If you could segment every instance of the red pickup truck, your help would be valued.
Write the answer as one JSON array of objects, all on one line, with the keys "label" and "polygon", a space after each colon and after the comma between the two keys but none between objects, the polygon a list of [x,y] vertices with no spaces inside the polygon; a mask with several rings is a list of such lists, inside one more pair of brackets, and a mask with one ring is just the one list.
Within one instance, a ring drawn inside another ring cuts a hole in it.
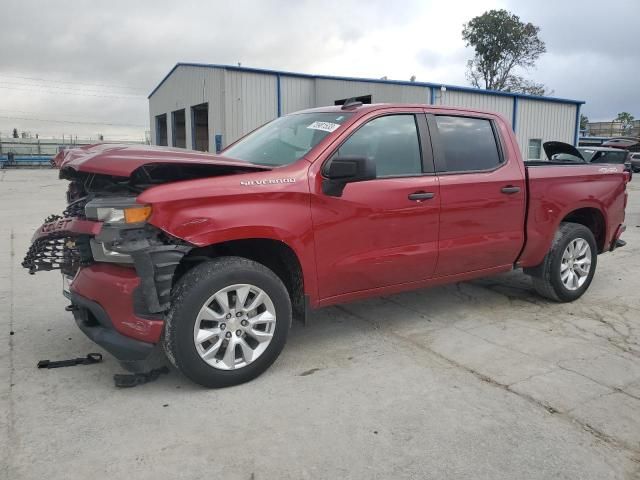
[{"label": "red pickup truck", "polygon": [[284,346],[292,318],[306,319],[308,310],[367,297],[476,278],[520,268],[532,276],[535,289],[544,296],[560,303],[577,299],[587,290],[595,273],[597,255],[621,246],[629,175],[621,165],[563,163],[551,161],[523,162],[512,130],[501,115],[474,110],[418,105],[365,105],[351,102],[341,107],[318,108],[280,117],[242,138],[217,156],[178,149],[104,144],[68,150],[55,158],[62,179],[70,180],[65,212],[48,218],[36,232],[22,266],[31,271],[61,269],[66,286],[64,291],[79,327],[131,370],[148,368],[155,351],[163,352],[184,375],[203,386],[218,387],[242,383],[259,375],[273,363]]}]

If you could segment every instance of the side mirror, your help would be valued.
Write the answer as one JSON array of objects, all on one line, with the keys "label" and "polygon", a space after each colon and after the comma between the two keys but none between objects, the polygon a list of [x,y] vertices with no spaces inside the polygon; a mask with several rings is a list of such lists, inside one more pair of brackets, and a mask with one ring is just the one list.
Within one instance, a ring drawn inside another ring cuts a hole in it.
[{"label": "side mirror", "polygon": [[362,157],[337,156],[330,160],[323,170],[323,174],[324,178],[322,186],[323,192],[327,195],[340,197],[347,183],[357,182],[376,179],[376,166],[372,158]]}]

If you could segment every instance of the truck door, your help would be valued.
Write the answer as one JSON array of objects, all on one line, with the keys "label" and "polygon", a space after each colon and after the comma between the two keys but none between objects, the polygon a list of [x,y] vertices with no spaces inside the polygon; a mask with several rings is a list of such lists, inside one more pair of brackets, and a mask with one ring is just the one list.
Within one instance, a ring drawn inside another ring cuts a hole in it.
[{"label": "truck door", "polygon": [[442,114],[427,115],[432,138],[435,163],[440,185],[440,209],[439,255],[435,273],[436,277],[469,272],[507,265],[514,263],[524,243],[525,193],[525,182],[519,159],[511,146],[501,141],[498,121],[490,116],[461,116],[447,112]]},{"label": "truck door", "polygon": [[[319,296],[323,299],[343,294],[421,280],[432,276],[436,264],[439,221],[439,195],[438,180],[435,175],[425,115],[420,110],[399,113],[373,114],[348,132],[339,140],[339,144],[314,164],[310,180],[312,192],[311,207],[314,230]],[[377,179],[347,184],[340,197],[323,194],[322,188],[322,167],[337,156],[368,156],[376,162]]]}]

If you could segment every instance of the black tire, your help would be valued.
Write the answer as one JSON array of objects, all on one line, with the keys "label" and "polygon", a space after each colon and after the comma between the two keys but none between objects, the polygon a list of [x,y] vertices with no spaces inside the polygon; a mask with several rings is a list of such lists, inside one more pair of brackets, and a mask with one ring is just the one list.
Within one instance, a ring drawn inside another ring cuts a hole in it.
[{"label": "black tire", "polygon": [[[292,309],[288,291],[278,276],[263,265],[245,258],[228,256],[217,258],[194,267],[183,276],[176,285],[172,293],[172,305],[166,316],[165,332],[163,345],[168,358],[177,369],[192,381],[209,388],[216,388],[232,386],[252,380],[265,371],[276,359],[284,347],[291,324]],[[260,357],[246,366],[232,370],[222,370],[212,367],[203,360],[197,352],[193,337],[195,322],[199,311],[209,297],[225,287],[241,283],[253,284],[263,290],[271,299],[276,311],[276,322],[272,340]]]},{"label": "black tire", "polygon": [[[541,265],[529,271],[532,276],[534,288],[543,297],[559,302],[571,302],[582,296],[589,287],[595,273],[597,262],[597,245],[593,234],[590,229],[580,224],[563,222],[556,233],[550,250],[545,257]],[[561,264],[563,254],[569,243],[580,238],[586,240],[591,250],[591,267],[585,281],[582,286],[575,290],[568,289],[561,280]]]}]

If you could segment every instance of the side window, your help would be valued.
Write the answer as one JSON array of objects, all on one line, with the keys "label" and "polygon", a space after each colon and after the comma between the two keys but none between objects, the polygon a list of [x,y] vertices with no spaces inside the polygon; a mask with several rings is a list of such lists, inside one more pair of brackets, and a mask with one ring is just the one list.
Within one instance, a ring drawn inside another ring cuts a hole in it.
[{"label": "side window", "polygon": [[487,170],[497,167],[501,161],[492,126],[490,120],[477,118],[446,116],[436,116],[436,122],[440,138],[441,149],[443,148],[448,171],[456,172],[461,171]]},{"label": "side window", "polygon": [[337,155],[342,156],[363,156],[372,158],[376,164],[377,177],[409,175],[417,175],[422,173],[422,166],[417,126],[414,115],[410,114],[381,116],[368,122],[347,139],[339,148]]}]

